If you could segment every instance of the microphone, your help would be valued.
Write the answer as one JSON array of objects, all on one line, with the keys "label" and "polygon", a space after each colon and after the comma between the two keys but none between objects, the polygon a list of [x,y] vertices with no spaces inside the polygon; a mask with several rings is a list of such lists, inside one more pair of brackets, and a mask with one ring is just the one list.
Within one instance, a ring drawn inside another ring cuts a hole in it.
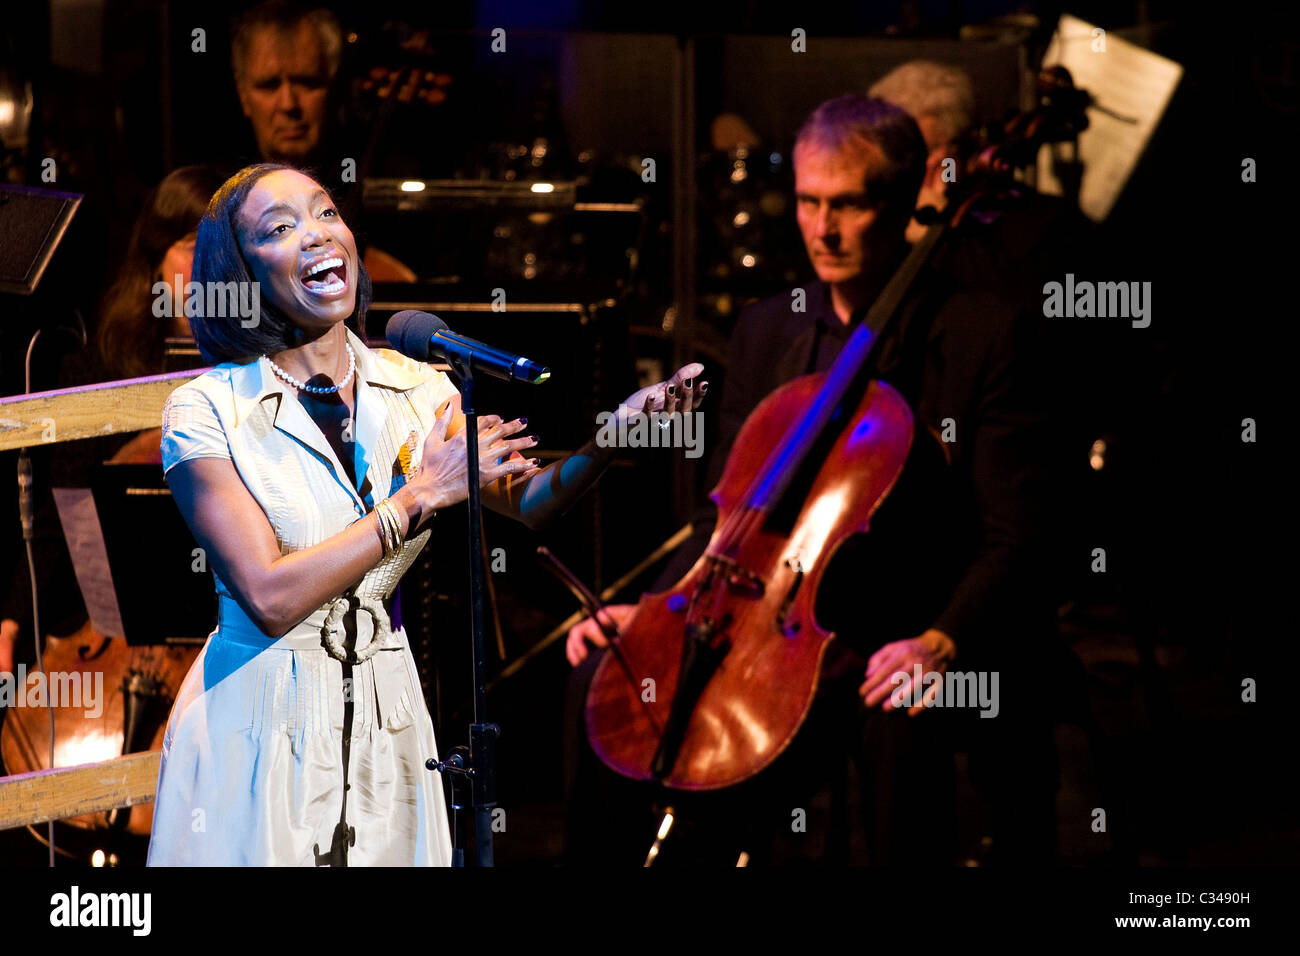
[{"label": "microphone", "polygon": [[524,357],[506,352],[451,331],[443,320],[429,313],[415,310],[404,310],[393,315],[386,327],[386,339],[393,348],[407,356],[423,361],[440,358],[454,365],[466,361],[473,369],[504,380],[516,380],[534,384],[545,382],[550,376],[549,369]]}]

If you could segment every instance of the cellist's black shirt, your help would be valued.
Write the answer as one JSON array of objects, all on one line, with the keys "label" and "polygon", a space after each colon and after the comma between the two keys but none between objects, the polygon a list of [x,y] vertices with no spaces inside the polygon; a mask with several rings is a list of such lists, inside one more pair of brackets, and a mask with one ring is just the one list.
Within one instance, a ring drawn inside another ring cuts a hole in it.
[{"label": "cellist's black shirt", "polygon": [[[875,350],[872,375],[894,385],[912,407],[919,421],[940,436],[951,418],[947,447],[951,461],[944,525],[955,560],[955,586],[931,626],[941,629],[969,652],[1020,631],[1030,607],[1042,611],[1046,596],[1041,577],[1046,564],[1042,546],[1047,527],[1046,489],[1048,439],[1045,389],[1040,384],[1047,357],[1036,349],[1042,322],[991,290],[955,289],[952,280],[923,276]],[[731,340],[715,445],[710,451],[707,489],[717,484],[741,425],[764,397],[795,377],[829,368],[855,328],[841,322],[832,307],[829,286],[817,280],[804,285],[806,311],[794,311],[794,290],[756,303],[741,313]],[[696,512],[694,535],[680,548],[656,584],[662,590],[680,579],[704,550],[713,531],[716,509],[708,502]],[[851,643],[871,650],[871,636],[842,634]]]}]

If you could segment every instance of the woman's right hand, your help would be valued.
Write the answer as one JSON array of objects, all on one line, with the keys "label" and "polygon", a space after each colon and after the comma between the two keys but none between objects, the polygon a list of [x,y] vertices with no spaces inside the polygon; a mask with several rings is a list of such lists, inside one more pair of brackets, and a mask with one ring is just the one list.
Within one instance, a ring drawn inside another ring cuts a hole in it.
[{"label": "woman's right hand", "polygon": [[[449,401],[425,439],[420,465],[406,487],[414,493],[420,505],[421,520],[430,513],[468,499],[468,473],[465,428],[448,438],[446,434],[457,410]],[[536,446],[537,436],[511,437],[525,428],[525,420],[503,421],[500,416],[486,415],[478,418],[480,485],[486,486],[506,476],[526,478],[540,470],[540,460],[516,456],[516,452]]]},{"label": "woman's right hand", "polygon": [[[566,655],[571,665],[576,666],[587,657],[587,641],[597,647],[603,648],[608,647],[608,641],[598,623],[592,617],[588,617],[569,630],[566,645]],[[636,610],[636,604],[606,605],[602,611],[614,624],[616,628],[621,631]]]}]

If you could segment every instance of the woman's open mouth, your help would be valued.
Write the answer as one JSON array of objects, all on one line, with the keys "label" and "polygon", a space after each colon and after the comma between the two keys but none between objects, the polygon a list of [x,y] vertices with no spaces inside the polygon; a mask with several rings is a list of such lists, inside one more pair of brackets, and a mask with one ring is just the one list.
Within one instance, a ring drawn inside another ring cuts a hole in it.
[{"label": "woman's open mouth", "polygon": [[322,297],[333,297],[347,290],[347,274],[344,259],[337,257],[332,257],[318,262],[306,270],[300,278],[303,285],[309,292]]}]

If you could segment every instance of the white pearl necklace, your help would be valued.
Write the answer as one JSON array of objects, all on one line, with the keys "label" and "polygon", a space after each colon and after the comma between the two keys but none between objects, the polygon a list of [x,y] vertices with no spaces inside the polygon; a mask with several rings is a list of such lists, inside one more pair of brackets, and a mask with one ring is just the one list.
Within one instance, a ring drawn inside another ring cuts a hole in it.
[{"label": "white pearl necklace", "polygon": [[355,355],[349,343],[344,342],[349,359],[349,369],[343,380],[337,384],[329,387],[309,386],[294,377],[281,368],[267,355],[267,360],[276,375],[292,386],[307,393],[317,395],[326,395],[335,393],[347,386],[355,373],[356,365]]}]

